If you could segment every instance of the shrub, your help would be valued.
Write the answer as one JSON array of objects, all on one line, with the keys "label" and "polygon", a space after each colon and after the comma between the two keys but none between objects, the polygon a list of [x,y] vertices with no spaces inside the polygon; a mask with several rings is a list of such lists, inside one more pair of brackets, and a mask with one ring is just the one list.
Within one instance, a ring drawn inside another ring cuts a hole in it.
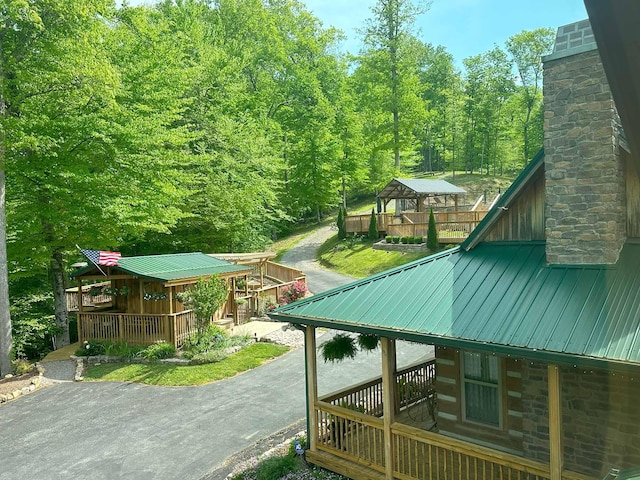
[{"label": "shrub", "polygon": [[400,242],[400,237],[398,236],[394,236],[393,239],[393,243],[395,244],[399,244]]},{"label": "shrub", "polygon": [[193,364],[204,364],[215,363],[223,360],[229,355],[223,350],[219,349],[195,354],[189,357]]},{"label": "shrub", "polygon": [[418,244],[422,244],[424,242],[424,238],[421,236],[416,236],[415,239],[415,243]]},{"label": "shrub", "polygon": [[307,287],[305,283],[301,282],[294,282],[288,289],[284,291],[280,301],[281,304],[288,304],[293,302],[299,299],[304,297],[307,291]]},{"label": "shrub", "polygon": [[392,243],[393,241],[393,237],[388,235],[386,236],[385,237],[385,242],[388,243]]},{"label": "shrub", "polygon": [[105,343],[100,341],[92,340],[94,341],[84,341],[82,348],[76,350],[75,355],[78,356],[88,356],[105,355],[106,353]]},{"label": "shrub", "polygon": [[177,295],[177,299],[185,305],[188,309],[193,309],[196,319],[196,325],[199,336],[203,335],[211,321],[211,317],[224,303],[227,297],[226,281],[217,276],[212,276],[207,280],[200,278],[193,287]]},{"label": "shrub", "polygon": [[137,356],[150,360],[157,360],[162,359],[171,358],[175,356],[176,352],[175,346],[164,341],[158,341],[151,345],[138,352]]},{"label": "shrub", "polygon": [[183,356],[189,359],[193,359],[196,355],[215,350],[220,350],[226,348],[229,335],[221,327],[214,325],[210,325],[201,335],[193,335],[186,340],[183,346]]},{"label": "shrub", "polygon": [[266,315],[269,312],[277,307],[277,305],[275,297],[267,295],[262,292],[258,295],[257,310],[257,315],[261,317]]},{"label": "shrub", "polygon": [[428,249],[432,251],[436,251],[439,245],[438,240],[436,227],[434,214],[432,209],[430,209],[429,221],[428,225],[427,238],[427,245]]},{"label": "shrub", "polygon": [[338,213],[337,221],[336,221],[338,229],[338,237],[340,240],[345,239],[347,235],[346,226],[346,218],[347,214],[346,209],[340,205]]},{"label": "shrub", "polygon": [[371,216],[369,225],[368,234],[369,239],[373,240],[377,240],[378,238],[377,216],[376,216],[374,208],[372,208],[371,212]]},{"label": "shrub", "polygon": [[12,362],[12,373],[15,375],[22,375],[30,372],[34,370],[34,365],[29,362],[28,360],[24,359],[18,359],[13,361]]}]

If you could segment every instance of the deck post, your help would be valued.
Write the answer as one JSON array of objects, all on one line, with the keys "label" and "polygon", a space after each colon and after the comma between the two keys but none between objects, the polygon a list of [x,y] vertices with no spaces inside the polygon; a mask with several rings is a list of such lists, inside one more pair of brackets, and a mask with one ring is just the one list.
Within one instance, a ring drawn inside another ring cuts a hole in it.
[{"label": "deck post", "polygon": [[81,319],[82,315],[80,315],[84,312],[83,303],[82,280],[78,277],[78,310],[76,315],[77,323],[76,327],[77,329],[78,341],[82,343],[83,342],[82,331]]},{"label": "deck post", "polygon": [[562,433],[561,402],[560,375],[558,366],[553,364],[548,364],[548,389],[549,431],[550,453],[550,480],[562,480],[563,462]]},{"label": "deck post", "polygon": [[394,420],[396,409],[396,345],[394,339],[385,338],[381,338],[382,362],[382,381],[383,403],[384,439],[385,467],[385,476],[387,480],[393,480],[394,463],[393,460],[392,435],[391,428]]},{"label": "deck post", "polygon": [[307,395],[307,406],[308,410],[307,415],[308,420],[307,431],[309,449],[316,452],[317,446],[318,433],[317,431],[318,425],[316,409],[317,395],[317,372],[316,349],[316,342],[315,327],[311,325],[307,325],[305,329],[305,359]]}]

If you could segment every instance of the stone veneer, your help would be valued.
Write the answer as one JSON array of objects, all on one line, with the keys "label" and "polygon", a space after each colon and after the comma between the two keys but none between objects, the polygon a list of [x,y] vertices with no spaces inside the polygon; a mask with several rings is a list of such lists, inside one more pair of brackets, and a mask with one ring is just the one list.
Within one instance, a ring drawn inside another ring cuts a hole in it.
[{"label": "stone veneer", "polygon": [[583,21],[559,28],[555,52],[544,59],[544,134],[546,195],[545,224],[547,262],[551,264],[592,264],[615,263],[626,236],[624,168],[620,157],[617,136],[619,121],[613,100],[588,21]]},{"label": "stone veneer", "polygon": [[[640,465],[640,409],[637,404],[640,393],[640,378],[617,373],[565,366],[561,367],[562,423],[564,459],[564,468],[576,472],[601,478],[612,468],[623,468]],[[523,451],[525,457],[548,463],[549,458],[548,403],[547,366],[539,363],[523,362],[522,373],[523,439]]]}]

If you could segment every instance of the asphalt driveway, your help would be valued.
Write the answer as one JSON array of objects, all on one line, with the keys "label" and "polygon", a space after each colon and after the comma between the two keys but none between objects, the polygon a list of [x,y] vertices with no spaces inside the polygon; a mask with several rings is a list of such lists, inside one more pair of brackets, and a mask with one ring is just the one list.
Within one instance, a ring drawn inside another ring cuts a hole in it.
[{"label": "asphalt driveway", "polygon": [[[63,382],[37,391],[0,407],[0,480],[115,479],[198,480],[204,477],[217,479],[213,473],[230,457],[260,440],[305,417],[304,351],[299,348],[263,366],[230,379],[198,387],[161,387],[119,383]],[[378,352],[360,354],[354,359],[336,365],[319,362],[318,388],[321,395],[380,375],[380,357]],[[345,283],[353,279],[317,267],[312,260],[318,245],[334,233],[328,228],[308,237],[284,258],[286,262],[307,272],[310,289],[316,293]],[[398,347],[398,365],[402,366],[430,355],[432,351],[429,347],[415,344],[404,344]]]}]

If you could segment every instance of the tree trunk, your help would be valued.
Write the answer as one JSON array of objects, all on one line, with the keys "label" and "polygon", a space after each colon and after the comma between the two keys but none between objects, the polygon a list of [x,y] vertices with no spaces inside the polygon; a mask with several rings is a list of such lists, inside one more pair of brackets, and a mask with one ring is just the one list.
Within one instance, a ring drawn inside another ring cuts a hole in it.
[{"label": "tree trunk", "polygon": [[66,303],[65,280],[62,253],[60,249],[55,249],[52,255],[50,266],[51,266],[54,301],[55,320],[56,324],[62,331],[54,337],[54,348],[58,349],[70,344],[69,327],[69,316]]},{"label": "tree trunk", "polygon": [[3,139],[0,139],[0,228],[0,378],[12,372],[11,363],[12,331],[9,304],[7,253],[6,252],[6,227],[5,204],[5,179],[3,167],[4,155],[4,146]]},{"label": "tree trunk", "polygon": [[[0,122],[0,166],[0,379],[11,372],[12,327],[9,307],[8,274],[8,267],[6,247],[6,214],[5,191],[5,144],[4,119],[6,112],[5,107],[4,88],[4,68],[0,72]],[[2,40],[0,37],[0,54],[2,51]],[[2,56],[0,68],[4,66],[3,58]]]}]

